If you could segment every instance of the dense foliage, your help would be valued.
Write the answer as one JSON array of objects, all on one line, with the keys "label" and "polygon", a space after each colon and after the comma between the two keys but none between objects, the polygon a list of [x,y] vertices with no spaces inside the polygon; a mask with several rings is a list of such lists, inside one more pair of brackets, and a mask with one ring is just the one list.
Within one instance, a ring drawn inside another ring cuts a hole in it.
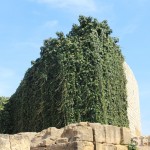
[{"label": "dense foliage", "polygon": [[3,132],[12,133],[23,131],[38,131],[44,128],[51,126],[61,127],[69,123],[82,121],[97,122],[104,124],[110,124],[120,126],[128,126],[126,91],[126,80],[123,68],[124,59],[121,53],[120,47],[117,45],[118,39],[110,36],[112,32],[106,21],[100,22],[100,23],[95,19],[89,17],[79,16],[79,25],[74,24],[70,32],[66,36],[61,32],[57,32],[57,38],[51,38],[44,41],[44,45],[41,49],[40,56],[36,61],[32,61],[32,67],[28,69],[20,85],[12,97],[6,107],[6,111],[8,112],[8,120],[5,124]]},{"label": "dense foliage", "polygon": [[6,111],[4,111],[5,106],[8,102],[9,98],[7,97],[2,97],[4,96],[0,97],[0,131],[3,132],[5,131],[3,130],[5,127],[5,123],[8,122],[4,119],[8,119],[8,116]]},{"label": "dense foliage", "polygon": [[5,97],[0,97],[0,110],[1,112],[4,108],[4,105],[7,103],[9,98]]}]

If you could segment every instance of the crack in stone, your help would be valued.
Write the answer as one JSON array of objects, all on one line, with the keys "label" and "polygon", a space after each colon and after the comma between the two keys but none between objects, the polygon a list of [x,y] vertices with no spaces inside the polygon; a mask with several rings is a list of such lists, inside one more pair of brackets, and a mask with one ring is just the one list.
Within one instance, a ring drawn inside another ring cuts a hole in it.
[{"label": "crack in stone", "polygon": [[10,146],[10,150],[12,150],[12,148],[10,138],[10,134],[9,136],[9,140]]},{"label": "crack in stone", "polygon": [[96,144],[95,135],[95,131],[92,127],[93,138],[94,150],[96,150]]}]

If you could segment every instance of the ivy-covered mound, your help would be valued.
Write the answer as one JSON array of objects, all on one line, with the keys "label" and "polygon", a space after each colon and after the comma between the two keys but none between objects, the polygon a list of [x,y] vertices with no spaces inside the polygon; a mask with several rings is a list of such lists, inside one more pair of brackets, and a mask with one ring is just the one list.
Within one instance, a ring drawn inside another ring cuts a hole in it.
[{"label": "ivy-covered mound", "polygon": [[66,36],[61,32],[56,33],[58,38],[52,38],[45,40],[44,45],[41,49],[40,56],[36,61],[32,61],[32,67],[28,69],[23,80],[14,95],[10,99],[5,109],[8,113],[7,117],[9,121],[8,123],[3,122],[2,132],[6,133],[14,133],[22,131],[38,131],[51,126],[62,127],[70,123],[82,121],[97,122],[104,124],[109,124],[128,127],[126,92],[126,80],[123,67],[124,58],[118,45],[117,46],[118,39],[110,36],[112,32],[106,21],[100,22],[90,17],[79,16],[79,25],[74,24],[70,32]]}]

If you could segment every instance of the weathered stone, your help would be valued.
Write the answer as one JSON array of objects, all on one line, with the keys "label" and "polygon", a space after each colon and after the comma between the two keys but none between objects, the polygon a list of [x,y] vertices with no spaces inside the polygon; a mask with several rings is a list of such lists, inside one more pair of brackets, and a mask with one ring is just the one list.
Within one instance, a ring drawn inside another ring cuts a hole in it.
[{"label": "weathered stone", "polygon": [[148,146],[149,144],[149,139],[143,136],[141,138],[141,145],[144,146]]},{"label": "weathered stone", "polygon": [[9,135],[5,134],[0,134],[0,150],[11,150],[11,148],[10,144]]},{"label": "weathered stone", "polygon": [[103,150],[116,150],[116,147],[114,145],[108,144],[103,144]]},{"label": "weathered stone", "polygon": [[148,146],[138,146],[138,148],[137,146],[138,150],[150,150],[150,147]]},{"label": "weathered stone", "polygon": [[101,143],[105,143],[106,141],[106,134],[104,125],[102,125],[99,123],[89,123],[89,126],[91,126],[93,130],[94,141],[97,142]]},{"label": "weathered stone", "polygon": [[75,141],[83,141],[92,142],[93,140],[93,132],[91,127],[87,126],[66,126],[64,129],[64,131],[61,137],[63,138],[64,137],[68,138],[69,143],[70,142]]},{"label": "weathered stone", "polygon": [[23,135],[24,137],[24,135],[28,137],[30,141],[36,136],[37,132],[20,132],[22,133],[18,133],[18,135]]},{"label": "weathered stone", "polygon": [[88,122],[80,122],[76,125],[79,126],[88,126]]},{"label": "weathered stone", "polygon": [[95,143],[95,150],[103,150],[103,144],[101,143]]},{"label": "weathered stone", "polygon": [[116,147],[114,145],[110,144],[106,144],[96,143],[96,149],[94,150],[116,150]]},{"label": "weathered stone", "polygon": [[29,138],[30,144],[31,146],[32,142],[31,141],[33,140],[37,133],[35,132],[22,132],[17,134],[20,135],[27,136]]},{"label": "weathered stone", "polygon": [[121,133],[120,128],[115,126],[109,125],[105,125],[106,139],[106,143],[111,144],[120,144],[121,140]]},{"label": "weathered stone", "polygon": [[53,144],[47,147],[47,150],[69,150],[67,148],[67,144],[61,143],[57,144]]},{"label": "weathered stone", "polygon": [[[55,143],[55,141],[51,140],[48,138],[46,139],[45,139],[40,142],[39,142],[38,146],[43,147],[45,147]],[[32,146],[33,148],[33,145]],[[34,147],[35,147],[35,146],[34,145]]]},{"label": "weathered stone", "polygon": [[65,150],[94,150],[94,144],[91,142],[81,141],[77,141],[79,142],[74,142],[70,143],[67,145],[67,149]]},{"label": "weathered stone", "polygon": [[134,143],[139,146],[149,146],[150,148],[150,136],[140,136],[138,137],[134,137],[132,138],[133,142]]},{"label": "weathered stone", "polygon": [[130,144],[131,140],[131,136],[130,129],[123,127],[121,129],[121,144],[126,145]]},{"label": "weathered stone", "polygon": [[58,129],[54,127],[50,127],[50,128],[43,130],[37,134],[35,136],[32,140],[31,143],[31,147],[34,147],[47,146],[51,144],[55,143],[55,140],[61,137],[62,134],[64,129],[63,128],[59,129]]},{"label": "weathered stone", "polygon": [[47,148],[45,147],[38,147],[34,148],[29,149],[31,150],[47,150]]},{"label": "weathered stone", "polygon": [[60,143],[68,143],[68,138],[60,138],[58,139],[57,139],[55,143],[57,144]]},{"label": "weathered stone", "polygon": [[50,127],[50,128],[44,130],[39,133],[41,137],[42,136],[45,138],[49,136],[54,138],[55,139],[59,138],[60,136],[61,138],[61,134],[62,134],[64,129],[63,128],[59,129],[58,129],[54,127]]},{"label": "weathered stone", "polygon": [[128,150],[128,147],[126,146],[119,145],[115,145],[116,149],[117,150]]},{"label": "weathered stone", "polygon": [[20,135],[16,134],[14,135],[10,135],[10,142],[11,150],[30,150],[30,141],[28,137],[24,135]]},{"label": "weathered stone", "polygon": [[[0,135],[0,150],[53,150],[128,150],[126,145],[130,143],[130,130],[126,128],[121,128],[109,125],[102,125],[99,123],[93,123],[81,122],[77,124],[72,124],[65,127],[66,128],[58,129],[53,127],[51,128],[46,129],[38,133],[21,133],[13,135]],[[148,140],[144,140],[142,139],[142,145],[146,145],[148,146],[149,141],[149,137],[138,137],[140,138],[144,138]],[[122,143],[125,145],[120,145],[120,143]],[[144,150],[148,150],[146,149],[141,149]],[[31,146],[30,144],[31,141]]]}]

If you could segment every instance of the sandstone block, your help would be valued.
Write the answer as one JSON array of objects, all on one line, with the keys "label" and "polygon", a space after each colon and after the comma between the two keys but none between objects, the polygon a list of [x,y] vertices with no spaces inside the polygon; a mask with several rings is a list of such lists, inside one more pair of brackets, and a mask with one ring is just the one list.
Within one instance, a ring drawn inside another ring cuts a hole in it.
[{"label": "sandstone block", "polygon": [[116,150],[116,147],[114,145],[110,144],[106,144],[96,143],[96,149],[94,150]]},{"label": "sandstone block", "polygon": [[[51,140],[47,138],[48,139],[41,140],[41,142],[39,142],[38,146],[41,147],[45,147],[55,143],[55,141]],[[30,147],[37,147],[35,146],[31,145],[33,146]]]},{"label": "sandstone block", "polygon": [[39,133],[37,136],[41,136],[45,138],[49,136],[55,139],[60,138],[62,133],[63,133],[64,128],[63,130],[63,128],[59,129],[58,129],[54,127],[50,127],[50,128],[44,130],[40,132]]},{"label": "sandstone block", "polygon": [[106,137],[105,139],[106,136],[105,129],[104,125],[102,125],[99,123],[89,123],[89,126],[91,126],[93,130],[94,138],[95,142],[104,143],[106,142]]},{"label": "sandstone block", "polygon": [[10,144],[9,135],[5,134],[0,134],[0,150],[12,150],[10,148]]},{"label": "sandstone block", "polygon": [[68,138],[69,143],[70,142],[77,141],[83,141],[92,142],[93,140],[93,132],[91,127],[87,126],[68,126],[64,128],[64,131],[61,137],[64,138]]},{"label": "sandstone block", "polygon": [[105,125],[106,139],[106,143],[111,144],[120,144],[121,140],[121,133],[120,128],[115,126],[109,125]]},{"label": "sandstone block", "polygon": [[24,135],[23,137],[23,135],[19,135],[15,134],[16,135],[10,135],[10,141],[11,145],[9,146],[11,146],[11,150],[30,150],[30,141],[28,137]]},{"label": "sandstone block", "polygon": [[47,147],[47,150],[68,150],[67,145],[68,144],[60,143],[58,144],[53,144]]},{"label": "sandstone block", "polygon": [[126,146],[119,145],[115,145],[116,149],[117,150],[128,150],[128,147]]},{"label": "sandstone block", "polygon": [[35,147],[39,147],[43,146],[41,147],[45,146],[55,143],[55,141],[56,139],[61,137],[62,134],[64,129],[63,128],[59,129],[58,129],[54,127],[50,127],[50,128],[43,130],[35,135],[31,142],[31,146],[32,148]]},{"label": "sandstone block", "polygon": [[121,129],[121,144],[123,145],[127,145],[131,143],[131,136],[130,129],[123,127]]},{"label": "sandstone block", "polygon": [[94,150],[94,144],[92,142],[78,141],[77,142],[73,142],[68,144],[67,147],[67,149],[65,150]]},{"label": "sandstone block", "polygon": [[17,134],[20,135],[27,136],[28,137],[30,141],[36,136],[37,132],[22,132]]},{"label": "sandstone block", "polygon": [[95,150],[103,150],[103,144],[101,143],[95,143]]},{"label": "sandstone block", "polygon": [[88,122],[80,122],[76,125],[79,126],[88,126]]}]

